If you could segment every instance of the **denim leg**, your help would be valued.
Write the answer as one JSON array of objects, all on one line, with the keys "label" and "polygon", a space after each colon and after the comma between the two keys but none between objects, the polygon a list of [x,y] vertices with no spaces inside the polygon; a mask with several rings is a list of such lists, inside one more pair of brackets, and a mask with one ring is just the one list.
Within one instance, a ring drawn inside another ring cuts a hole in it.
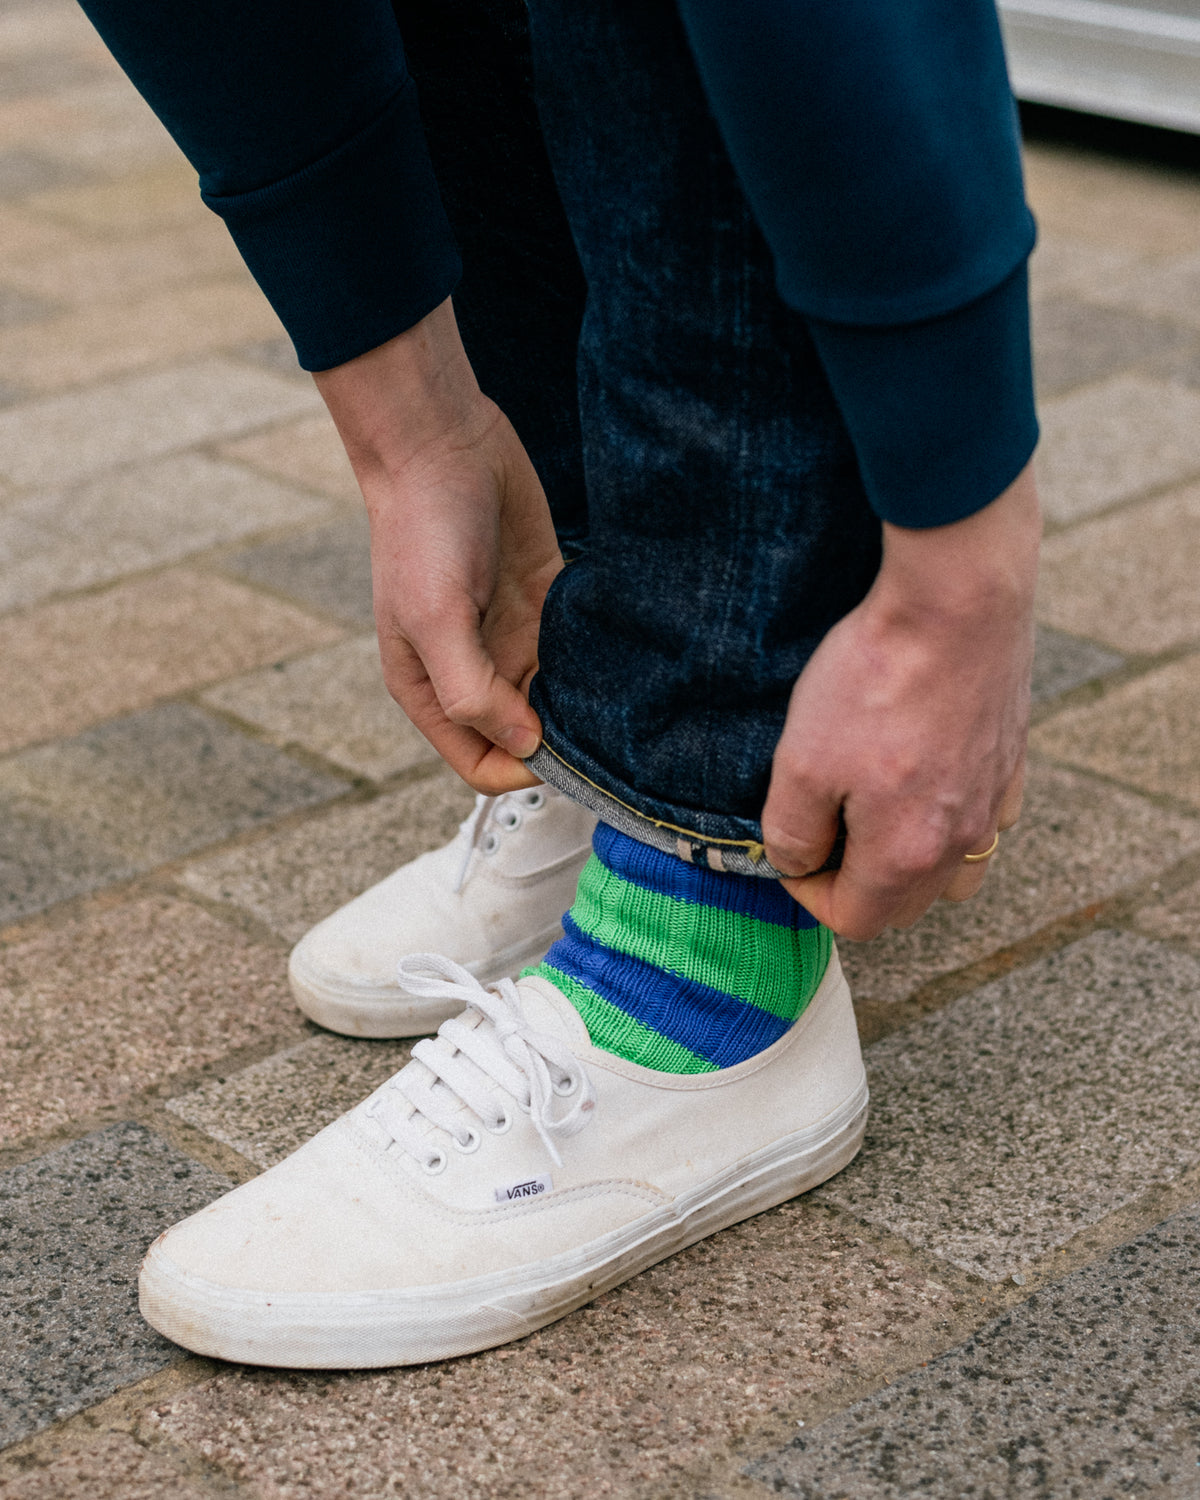
[{"label": "denim leg", "polygon": [[556,580],[546,604],[533,698],[547,737],[533,768],[645,841],[720,864],[722,844],[751,850],[725,866],[771,873],[761,861],[759,818],[792,684],[824,633],[862,598],[879,567],[880,525],[867,504],[850,442],[802,319],[784,307],[775,290],[771,263],[708,110],[672,0],[529,0],[539,114],[550,158],[588,285],[578,370],[589,528],[588,551]]},{"label": "denim leg", "polygon": [[572,558],[582,549],[587,529],[576,384],[576,357],[585,293],[583,277],[543,144],[533,97],[528,21],[523,0],[392,0],[410,69],[418,88],[422,118],[447,212],[463,257],[464,275],[453,297],[464,344],[481,385],[513,422],[545,487],[564,555]]}]

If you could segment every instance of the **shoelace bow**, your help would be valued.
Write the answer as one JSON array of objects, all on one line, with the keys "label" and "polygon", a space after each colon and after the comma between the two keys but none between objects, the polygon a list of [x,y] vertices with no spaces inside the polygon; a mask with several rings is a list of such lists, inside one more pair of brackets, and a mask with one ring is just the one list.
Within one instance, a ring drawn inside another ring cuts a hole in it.
[{"label": "shoelace bow", "polygon": [[[587,1071],[562,1040],[534,1029],[525,1017],[515,982],[505,978],[485,988],[463,966],[439,954],[411,954],[400,961],[400,980],[409,993],[440,1000],[457,999],[484,1017],[478,1025],[466,1024],[467,1017],[444,1021],[436,1037],[417,1042],[412,1055],[424,1068],[409,1064],[393,1077],[373,1102],[369,1111],[399,1145],[430,1171],[439,1171],[447,1159],[435,1135],[420,1127],[422,1117],[450,1136],[462,1151],[475,1150],[481,1138],[460,1106],[465,1105],[486,1130],[500,1134],[511,1122],[506,1103],[498,1099],[492,1084],[497,1085],[532,1122],[554,1163],[563,1164],[553,1137],[571,1137],[586,1124],[596,1099]],[[561,1114],[553,1113],[555,1100],[575,1096],[573,1104]]]},{"label": "shoelace bow", "polygon": [[[474,809],[460,827],[460,833],[465,835],[463,853],[453,889],[455,894],[460,893],[465,883],[469,867],[481,836],[489,823],[494,821],[509,831],[520,825],[521,814],[513,804],[514,799],[528,797],[531,792],[539,796],[545,796],[539,787],[522,792],[501,794],[496,796],[477,794]],[[513,815],[509,818],[503,817],[506,810]],[[541,805],[530,802],[527,806]]]}]

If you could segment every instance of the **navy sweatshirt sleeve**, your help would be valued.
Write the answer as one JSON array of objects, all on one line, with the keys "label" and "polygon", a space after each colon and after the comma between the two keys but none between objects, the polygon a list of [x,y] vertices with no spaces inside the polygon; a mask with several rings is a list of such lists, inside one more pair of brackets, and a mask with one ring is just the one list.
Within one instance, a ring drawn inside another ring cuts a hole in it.
[{"label": "navy sweatshirt sleeve", "polygon": [[[881,517],[909,527],[959,520],[996,497],[1023,467],[1036,441],[1024,266],[1034,235],[1022,190],[1016,127],[993,0],[678,0],[696,62],[728,150],[773,253],[781,296],[808,322],[858,453],[871,500]],[[383,342],[419,320],[452,291],[461,270],[429,162],[400,38],[387,0],[198,0],[184,8],[149,0],[84,0],[84,7],[116,56],[198,170],[203,200],[221,215],[310,369],[329,368]]]}]

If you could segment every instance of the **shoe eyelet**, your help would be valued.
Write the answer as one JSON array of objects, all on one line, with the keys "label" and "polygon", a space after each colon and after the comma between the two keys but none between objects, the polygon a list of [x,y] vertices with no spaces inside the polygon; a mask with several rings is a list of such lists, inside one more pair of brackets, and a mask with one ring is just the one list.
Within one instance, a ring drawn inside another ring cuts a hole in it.
[{"label": "shoe eyelet", "polygon": [[477,1150],[481,1143],[481,1134],[476,1130],[470,1127],[465,1141],[460,1141],[456,1136],[453,1140],[453,1144],[456,1150],[463,1154],[470,1154]]},{"label": "shoe eyelet", "polygon": [[510,806],[503,809],[502,813],[497,815],[495,820],[498,826],[507,832],[511,832],[520,827],[522,820],[521,812],[515,807]]},{"label": "shoe eyelet", "polygon": [[482,840],[480,846],[484,855],[489,856],[494,855],[497,851],[500,844],[500,840],[496,833],[489,831]]},{"label": "shoe eyelet", "polygon": [[563,1078],[556,1081],[552,1084],[553,1093],[560,1097],[569,1097],[578,1091],[581,1081],[579,1075],[572,1073],[568,1073]]},{"label": "shoe eyelet", "polygon": [[506,1111],[500,1115],[498,1123],[485,1125],[489,1132],[495,1135],[501,1135],[507,1132],[511,1127],[513,1122],[511,1114]]},{"label": "shoe eyelet", "polygon": [[523,797],[524,806],[534,811],[540,810],[545,804],[546,798],[544,791],[539,788],[532,788]]},{"label": "shoe eyelet", "polygon": [[422,1168],[430,1176],[438,1175],[444,1170],[448,1162],[448,1157],[445,1151],[438,1149],[432,1157],[422,1162]]}]

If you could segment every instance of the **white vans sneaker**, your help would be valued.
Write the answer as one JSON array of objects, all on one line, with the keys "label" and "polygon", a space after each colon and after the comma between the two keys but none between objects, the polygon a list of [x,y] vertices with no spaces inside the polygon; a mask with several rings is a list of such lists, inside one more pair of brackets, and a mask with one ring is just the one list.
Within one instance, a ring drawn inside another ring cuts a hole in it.
[{"label": "white vans sneaker", "polygon": [[406,864],[319,923],[303,937],[290,955],[289,980],[300,1010],[323,1027],[355,1037],[388,1038],[427,1034],[462,1007],[455,1001],[416,995],[400,985],[396,967],[405,955],[426,950],[447,954],[485,985],[537,962],[562,932],[561,917],[574,900],[578,876],[590,852],[596,816],[547,785],[490,798],[481,796],[453,842]]},{"label": "white vans sneaker", "polygon": [[467,1012],[415,1048],[414,1060],[366,1100],[282,1163],[165,1233],[151,1248],[141,1273],[141,1311],[157,1330],[196,1353],[230,1360],[298,1368],[361,1368],[420,1362],[459,1355],[514,1340],[560,1317],[681,1248],[819,1184],[847,1164],[860,1148],[868,1094],[849,993],[835,954],[817,993],[796,1023],[769,1049],[733,1067],[707,1074],[677,1075],[637,1066],[592,1047],[582,1020],[562,995],[542,979],[502,980],[487,993],[460,967],[433,955],[414,955],[404,966],[413,993],[468,1002]]}]

